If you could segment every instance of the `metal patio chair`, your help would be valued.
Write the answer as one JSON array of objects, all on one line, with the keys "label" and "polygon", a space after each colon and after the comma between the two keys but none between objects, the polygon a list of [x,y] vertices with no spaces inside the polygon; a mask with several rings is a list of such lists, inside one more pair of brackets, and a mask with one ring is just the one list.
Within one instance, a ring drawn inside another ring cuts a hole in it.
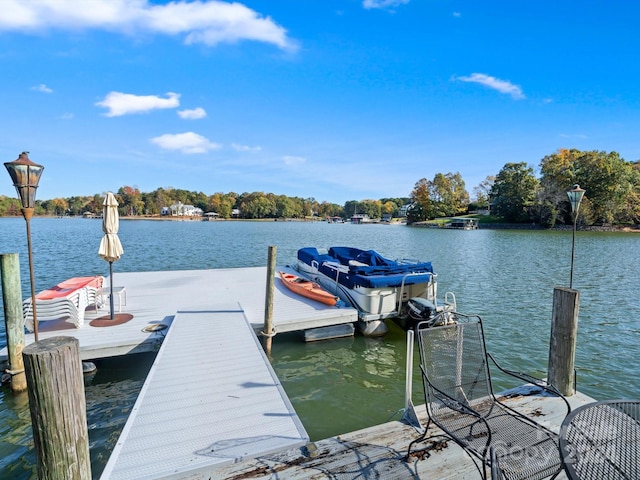
[{"label": "metal patio chair", "polygon": [[564,397],[552,386],[541,380],[501,368],[487,351],[481,318],[455,313],[457,323],[434,327],[429,327],[433,322],[421,322],[416,329],[420,358],[420,364],[428,416],[428,422],[423,435],[409,444],[407,459],[413,445],[426,439],[429,426],[432,421],[448,436],[469,453],[483,479],[487,478],[488,468],[493,478],[516,479],[539,479],[556,476],[562,469],[558,447],[558,435],[526,416],[498,401],[492,387],[489,360],[503,372],[526,382],[531,383],[563,399],[569,413],[570,406]]}]

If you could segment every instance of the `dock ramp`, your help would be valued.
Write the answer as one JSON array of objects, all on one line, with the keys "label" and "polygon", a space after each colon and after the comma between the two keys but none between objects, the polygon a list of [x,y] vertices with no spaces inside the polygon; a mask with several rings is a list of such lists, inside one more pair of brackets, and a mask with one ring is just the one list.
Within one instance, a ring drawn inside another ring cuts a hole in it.
[{"label": "dock ramp", "polygon": [[242,310],[237,307],[222,311],[178,311],[101,477],[105,480],[175,478],[239,461],[305,445],[309,439]]}]

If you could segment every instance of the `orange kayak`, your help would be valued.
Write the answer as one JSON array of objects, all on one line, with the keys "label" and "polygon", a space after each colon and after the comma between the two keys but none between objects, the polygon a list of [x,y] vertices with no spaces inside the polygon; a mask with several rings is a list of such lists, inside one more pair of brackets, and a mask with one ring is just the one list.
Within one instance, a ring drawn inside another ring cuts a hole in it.
[{"label": "orange kayak", "polygon": [[295,293],[328,305],[333,306],[337,304],[337,297],[324,290],[321,286],[314,282],[290,273],[279,271],[279,274],[285,286]]}]

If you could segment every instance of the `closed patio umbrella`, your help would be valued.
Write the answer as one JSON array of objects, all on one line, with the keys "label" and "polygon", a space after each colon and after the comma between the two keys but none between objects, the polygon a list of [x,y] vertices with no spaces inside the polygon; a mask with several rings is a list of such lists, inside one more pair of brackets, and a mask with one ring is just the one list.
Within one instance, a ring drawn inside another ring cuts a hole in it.
[{"label": "closed patio umbrella", "polygon": [[104,201],[103,220],[102,228],[105,235],[102,238],[98,252],[99,256],[109,263],[110,277],[110,319],[114,321],[113,274],[113,262],[117,261],[124,252],[118,234],[119,225],[118,204],[117,200],[112,192],[108,192]]}]

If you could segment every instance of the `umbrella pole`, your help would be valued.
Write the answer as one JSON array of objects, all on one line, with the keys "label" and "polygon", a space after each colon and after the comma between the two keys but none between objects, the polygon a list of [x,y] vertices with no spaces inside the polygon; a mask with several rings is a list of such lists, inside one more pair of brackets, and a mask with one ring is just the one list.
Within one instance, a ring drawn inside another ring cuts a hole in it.
[{"label": "umbrella pole", "polygon": [[109,262],[110,278],[110,293],[109,298],[110,296],[110,319],[114,321],[114,308],[113,287],[113,267],[112,269],[113,262]]}]

